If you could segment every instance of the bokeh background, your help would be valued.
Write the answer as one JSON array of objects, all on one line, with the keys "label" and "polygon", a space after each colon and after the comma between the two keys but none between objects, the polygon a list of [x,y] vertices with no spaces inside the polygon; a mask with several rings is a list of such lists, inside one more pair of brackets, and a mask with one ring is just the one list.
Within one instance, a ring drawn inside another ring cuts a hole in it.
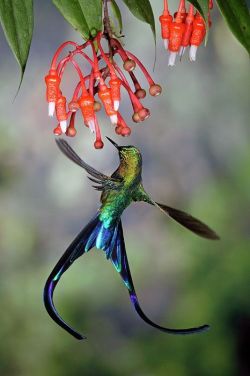
[{"label": "bokeh background", "polygon": [[[14,101],[19,79],[18,68],[1,31],[0,40],[0,130],[0,195],[1,207],[0,230],[0,374],[6,376],[74,375],[131,376],[245,376],[250,374],[250,254],[250,193],[249,62],[247,54],[230,33],[216,8],[212,13],[213,23],[207,47],[199,48],[197,63],[190,63],[186,57],[173,69],[167,68],[167,56],[163,49],[157,24],[157,60],[153,78],[163,86],[163,95],[157,99],[147,98],[146,103],[153,115],[146,123],[133,126],[132,136],[127,140],[114,135],[112,128],[102,114],[101,119],[103,134],[110,136],[122,144],[132,143],[142,150],[144,162],[143,176],[145,188],[159,201],[187,211],[208,223],[221,235],[221,242],[211,242],[198,238],[171,221],[154,208],[141,204],[131,206],[124,214],[123,219],[128,255],[135,284],[143,309],[157,323],[171,327],[193,326],[205,323],[211,324],[211,330],[205,334],[183,337],[170,336],[152,329],[139,319],[130,304],[127,292],[119,276],[101,252],[94,250],[78,260],[62,278],[55,295],[56,306],[66,321],[89,337],[84,343],[76,341],[54,323],[44,309],[42,299],[43,286],[51,270],[68,245],[99,207],[99,194],[93,190],[84,172],[65,158],[56,147],[52,131],[56,123],[47,118],[47,106],[44,99],[44,77],[49,67],[51,57],[59,44],[68,39],[80,40],[78,34],[74,32],[50,2],[46,1],[35,1],[35,21],[34,36],[25,76],[20,92]],[[154,57],[154,47],[150,28],[137,20],[122,6],[127,48],[136,54],[152,72]],[[77,138],[68,140],[86,161],[107,174],[117,167],[118,156],[111,144],[107,143],[102,151],[94,151],[92,135],[79,122]],[[152,1],[156,20],[162,11],[162,1]],[[125,98],[122,105],[126,118],[130,123],[130,103]],[[64,85],[69,90],[75,77],[70,68]],[[175,10],[177,2],[171,1],[171,10]]]}]

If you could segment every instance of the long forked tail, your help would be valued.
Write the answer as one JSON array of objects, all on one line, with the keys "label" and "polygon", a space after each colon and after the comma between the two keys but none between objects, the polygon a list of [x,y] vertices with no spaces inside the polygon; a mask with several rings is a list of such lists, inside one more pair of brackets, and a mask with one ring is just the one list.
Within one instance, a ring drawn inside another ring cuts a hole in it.
[{"label": "long forked tail", "polygon": [[85,252],[86,252],[85,248],[88,240],[98,224],[98,216],[96,216],[78,235],[70,245],[67,249],[54,268],[48,278],[45,285],[44,290],[44,304],[46,309],[48,313],[55,322],[73,336],[77,339],[81,340],[86,338],[72,328],[61,318],[56,309],[54,305],[53,298],[54,290],[62,275],[72,264],[73,262]]},{"label": "long forked tail", "polygon": [[106,229],[103,223],[99,218],[99,213],[98,213],[78,235],[70,245],[58,262],[47,279],[44,289],[44,304],[47,311],[51,318],[60,326],[77,339],[81,340],[86,338],[69,326],[60,316],[55,307],[53,300],[53,296],[55,288],[61,277],[65,272],[73,263],[79,257],[94,247],[101,249],[106,252],[107,259],[110,258],[110,249],[113,249],[117,236],[118,224],[110,229]]},{"label": "long forked tail", "polygon": [[118,225],[117,237],[115,245],[113,250],[111,254],[111,259],[116,269],[120,274],[125,284],[128,289],[131,301],[133,304],[135,309],[138,314],[146,323],[155,328],[159,330],[170,334],[179,335],[185,335],[197,333],[205,331],[209,329],[209,325],[204,325],[197,327],[190,328],[184,329],[172,329],[160,326],[152,321],[145,315],[140,306],[134,287],[126,253],[126,251],[123,233],[121,220]]},{"label": "long forked tail", "polygon": [[101,249],[105,252],[106,258],[111,260],[115,268],[119,273],[128,290],[131,301],[138,315],[148,324],[157,329],[170,334],[178,334],[183,335],[201,332],[206,330],[210,327],[207,325],[186,329],[171,329],[160,326],[152,321],[145,315],[140,306],[134,287],[127,258],[123,233],[121,221],[119,220],[116,225],[109,229],[105,228],[103,223],[99,218],[98,213],[79,234],[67,249],[52,271],[46,282],[44,289],[44,302],[47,312],[56,323],[77,339],[81,340],[87,338],[76,331],[65,322],[58,313],[54,305],[53,298],[54,291],[56,286],[64,272],[71,266],[76,259],[94,247]]}]

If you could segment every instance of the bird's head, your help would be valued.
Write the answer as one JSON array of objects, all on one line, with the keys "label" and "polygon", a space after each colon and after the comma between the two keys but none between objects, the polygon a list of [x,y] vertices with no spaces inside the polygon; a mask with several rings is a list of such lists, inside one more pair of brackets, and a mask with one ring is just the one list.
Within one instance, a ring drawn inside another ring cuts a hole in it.
[{"label": "bird's head", "polygon": [[108,137],[106,137],[115,147],[118,150],[119,154],[120,160],[125,160],[123,159],[130,160],[137,160],[141,162],[141,154],[139,150],[139,149],[134,146],[130,145],[126,146],[120,146],[113,141],[113,140]]}]

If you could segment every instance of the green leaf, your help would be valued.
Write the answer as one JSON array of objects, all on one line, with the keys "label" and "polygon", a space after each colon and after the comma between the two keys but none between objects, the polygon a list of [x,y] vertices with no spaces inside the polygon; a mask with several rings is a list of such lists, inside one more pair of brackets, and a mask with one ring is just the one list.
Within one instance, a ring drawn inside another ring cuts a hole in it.
[{"label": "green leaf", "polygon": [[123,29],[123,27],[122,16],[119,8],[115,0],[111,0],[111,6],[112,12],[114,16],[117,20],[119,27],[120,30],[118,31],[121,33]]},{"label": "green leaf", "polygon": [[154,16],[151,5],[149,0],[123,0],[123,1],[127,6],[133,15],[139,19],[140,20],[149,24],[153,33],[154,39],[155,42],[156,40],[155,23]]},{"label": "green leaf", "polygon": [[73,27],[75,29],[80,32],[84,39],[88,39],[96,34],[96,32],[102,30],[102,0],[52,0],[54,5],[55,5],[64,17]]},{"label": "green leaf", "polygon": [[190,3],[194,5],[194,6],[199,12],[205,21],[206,25],[207,34],[206,35],[206,39],[207,41],[209,26],[208,27],[208,22],[209,4],[209,0],[188,0]]},{"label": "green leaf", "polygon": [[228,25],[230,29],[234,35],[238,40],[246,49],[250,54],[250,17],[249,10],[247,4],[245,0],[216,0],[219,8]]},{"label": "green leaf", "polygon": [[33,0],[0,0],[0,21],[9,45],[16,59],[20,66],[21,70],[21,77],[20,84],[21,84],[27,61],[29,53],[32,38],[33,28]]},{"label": "green leaf", "polygon": [[199,12],[206,22],[207,24],[208,20],[209,4],[209,0],[188,0],[190,3],[194,5],[194,6]]}]

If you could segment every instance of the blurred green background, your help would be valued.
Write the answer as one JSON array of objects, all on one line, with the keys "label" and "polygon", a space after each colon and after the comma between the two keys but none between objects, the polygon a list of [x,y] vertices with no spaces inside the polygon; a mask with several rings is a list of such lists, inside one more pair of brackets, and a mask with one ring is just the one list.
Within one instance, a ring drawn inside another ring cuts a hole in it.
[{"label": "blurred green background", "polygon": [[[132,143],[142,150],[144,161],[143,179],[145,188],[156,200],[187,211],[211,225],[221,236],[221,242],[209,242],[199,238],[173,223],[152,207],[136,203],[123,214],[124,229],[130,266],[139,298],[146,313],[159,324],[171,327],[183,327],[209,323],[212,327],[210,331],[200,335],[177,337],[158,332],[141,321],[132,308],[126,291],[119,276],[101,252],[94,250],[78,260],[61,280],[55,295],[55,304],[65,320],[87,336],[85,343],[76,341],[54,323],[43,308],[42,293],[45,281],[51,270],[68,245],[99,207],[99,194],[93,190],[84,172],[65,158],[56,147],[52,131],[56,124],[47,117],[44,79],[53,53],[59,44],[68,39],[80,40],[48,0],[35,3],[35,27],[30,56],[21,90],[13,103],[19,80],[18,69],[2,33],[0,37],[0,90],[1,94],[0,183],[1,216],[0,221],[0,374],[6,376],[74,375],[187,376],[244,376],[250,374],[250,255],[250,193],[249,64],[248,55],[230,33],[216,9],[212,13],[213,24],[207,47],[199,48],[197,63],[190,63],[186,57],[173,69],[167,68],[167,55],[163,50],[157,21],[157,59],[154,78],[165,90],[160,98],[147,98],[146,103],[153,113],[149,120],[140,125],[132,124],[133,133],[129,140],[115,136],[104,115],[100,117],[104,135],[110,136],[122,144]],[[112,145],[107,143],[102,151],[94,151],[92,135],[81,124],[78,118],[78,137],[69,141],[86,161],[105,173],[110,173],[117,167],[118,157]],[[148,26],[136,20],[122,6],[124,17],[126,46],[142,60],[152,72],[154,57],[153,39]],[[124,99],[122,106],[126,118],[130,123],[130,109],[128,100]],[[162,1],[152,1],[157,20],[162,10]],[[65,79],[65,87],[70,88],[75,77],[70,69]],[[175,10],[177,2],[171,1],[171,11]]]}]

